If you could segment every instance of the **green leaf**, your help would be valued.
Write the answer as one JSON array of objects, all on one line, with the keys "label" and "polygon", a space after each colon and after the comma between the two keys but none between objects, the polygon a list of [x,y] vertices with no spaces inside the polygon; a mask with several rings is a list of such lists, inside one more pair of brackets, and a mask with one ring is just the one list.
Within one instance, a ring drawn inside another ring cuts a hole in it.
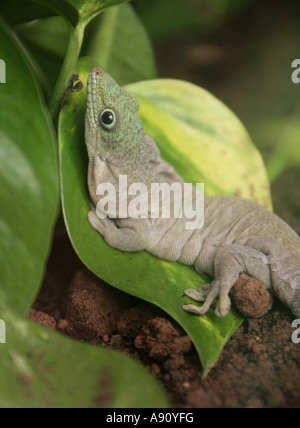
[{"label": "green leaf", "polygon": [[[300,121],[298,117],[287,120],[279,120],[273,121],[272,126],[268,127],[269,135],[273,133],[270,129],[274,132],[274,141],[278,140],[277,146],[267,164],[267,170],[269,178],[271,182],[275,181],[285,169],[300,166],[300,151],[299,147],[300,127]],[[274,131],[277,131],[276,135]]]},{"label": "green leaf", "polygon": [[77,9],[79,13],[80,19],[81,21],[86,23],[88,22],[102,11],[110,7],[123,3],[129,0],[69,0]]},{"label": "green leaf", "polygon": [[[62,200],[65,220],[73,246],[80,258],[91,271],[113,286],[159,306],[175,319],[192,338],[202,362],[204,375],[216,363],[225,344],[243,319],[233,312],[224,319],[217,318],[212,310],[204,317],[193,316],[181,310],[181,305],[189,300],[183,296],[184,289],[198,286],[207,282],[207,278],[199,276],[193,268],[160,260],[145,252],[133,253],[123,253],[107,246],[99,234],[92,229],[86,218],[89,208],[89,198],[86,180],[87,174],[87,157],[84,139],[85,91],[70,97],[70,104],[63,110],[59,124],[60,163],[62,186]],[[141,116],[147,132],[154,136],[165,158],[173,163],[187,181],[195,181],[208,183],[206,188],[210,193],[227,191],[234,193],[238,190],[247,197],[251,193],[264,203],[270,200],[267,179],[261,159],[241,124],[229,110],[211,95],[194,85],[179,81],[155,80],[131,85],[127,88],[139,96],[141,104]],[[79,65],[77,70],[84,84],[93,63],[86,60]],[[223,177],[217,170],[224,170],[224,158],[229,165]],[[202,164],[208,162],[208,167]]]},{"label": "green leaf", "polygon": [[17,25],[36,20],[37,19],[48,17],[53,15],[55,12],[44,6],[37,4],[30,0],[11,0],[9,1],[4,1],[0,2],[0,14],[5,20],[9,25]]},{"label": "green leaf", "polygon": [[103,67],[122,85],[142,80],[157,78],[155,61],[150,41],[144,27],[131,6],[127,3],[122,5],[108,9],[95,20],[93,24],[93,30],[90,35],[90,42],[86,51],[87,55],[94,58],[96,62]]},{"label": "green leaf", "polygon": [[16,30],[17,35],[25,47],[30,57],[37,78],[48,98],[52,96],[54,86],[58,77],[67,49],[69,37],[69,28],[63,18],[59,16],[52,17],[38,20],[27,25],[22,26]]},{"label": "green leaf", "polygon": [[75,28],[79,21],[86,24],[103,10],[112,6],[114,6],[129,0],[11,0],[9,1],[2,1],[0,5],[0,15],[11,25],[15,25],[55,15],[61,15]]},{"label": "green leaf", "polygon": [[1,106],[0,113],[0,236],[0,301],[5,301],[19,314],[27,314],[35,297],[42,278],[45,263],[49,250],[53,225],[56,218],[58,201],[58,169],[53,130],[51,125],[35,80],[20,50],[2,20],[0,20],[0,58],[6,63],[6,83],[0,83],[0,90]]},{"label": "green leaf", "polygon": [[64,18],[68,20],[74,28],[79,22],[86,25],[87,23],[105,9],[119,4],[129,0],[31,0],[37,3],[48,7],[64,17]]},{"label": "green leaf", "polygon": [[169,79],[137,83],[126,87],[135,94],[141,103],[140,114],[146,132],[154,138],[160,149],[163,157],[169,161],[187,182],[198,183],[204,182],[206,194],[223,194],[236,195],[255,200],[268,208],[272,206],[271,201],[269,183],[261,155],[254,146],[244,127],[236,116],[221,102],[205,90],[190,83]]},{"label": "green leaf", "polygon": [[68,0],[30,0],[33,1],[33,2],[48,8],[54,12],[56,14],[58,14],[62,16],[67,20],[68,20],[73,27],[77,26],[79,16],[78,11],[78,9],[74,6],[72,1]]},{"label": "green leaf", "polygon": [[169,406],[165,394],[156,380],[137,362],[129,357],[113,351],[97,346],[88,345],[72,340],[32,322],[20,318],[0,304],[0,318],[6,323],[6,344],[0,344],[1,360],[0,408],[95,408],[99,407],[112,408],[136,408],[155,407],[160,408]]},{"label": "green leaf", "polygon": [[0,15],[11,25],[15,25],[36,20],[37,19],[43,18],[55,15],[61,15],[74,27],[77,25],[79,18],[78,10],[74,6],[71,1],[67,0],[10,0],[9,2],[5,1],[1,2],[0,9]]}]

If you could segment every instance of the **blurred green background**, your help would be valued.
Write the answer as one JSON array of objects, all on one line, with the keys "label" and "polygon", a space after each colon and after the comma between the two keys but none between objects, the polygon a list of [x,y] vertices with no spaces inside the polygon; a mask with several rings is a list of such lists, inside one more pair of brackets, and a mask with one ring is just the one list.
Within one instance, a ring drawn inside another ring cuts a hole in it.
[{"label": "blurred green background", "polygon": [[272,185],[274,210],[293,226],[300,234],[300,85],[293,84],[291,78],[293,70],[291,66],[293,60],[300,57],[300,2],[288,0],[137,0],[132,3],[146,27],[153,43],[160,77],[173,77],[191,81],[207,89],[227,104],[239,117],[245,125],[264,158]]}]

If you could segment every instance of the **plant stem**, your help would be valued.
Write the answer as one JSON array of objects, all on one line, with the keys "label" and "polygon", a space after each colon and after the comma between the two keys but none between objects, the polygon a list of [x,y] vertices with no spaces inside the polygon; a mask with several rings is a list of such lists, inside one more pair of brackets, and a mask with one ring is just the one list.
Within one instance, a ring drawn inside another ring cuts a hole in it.
[{"label": "plant stem", "polygon": [[49,108],[53,121],[55,120],[62,99],[66,90],[70,86],[71,79],[74,73],[81,49],[83,39],[84,31],[85,26],[79,22],[75,29],[70,25],[70,34],[69,43],[66,55],[62,66],[61,71],[56,84],[49,104]]}]

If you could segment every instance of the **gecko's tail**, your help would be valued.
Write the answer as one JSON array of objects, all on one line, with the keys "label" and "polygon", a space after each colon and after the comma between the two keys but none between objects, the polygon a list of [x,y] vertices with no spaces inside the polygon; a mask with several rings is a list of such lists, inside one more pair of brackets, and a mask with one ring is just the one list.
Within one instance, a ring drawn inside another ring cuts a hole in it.
[{"label": "gecko's tail", "polygon": [[297,319],[300,319],[300,289],[297,289],[295,292],[290,305],[292,311],[294,315],[295,315]]},{"label": "gecko's tail", "polygon": [[281,227],[284,234],[278,237],[278,239],[252,238],[248,240],[247,245],[265,254],[268,258],[268,263],[270,270],[272,290],[277,297],[287,306],[288,306],[295,316],[300,320],[300,238],[289,226],[278,218],[280,222],[278,225],[278,231]]}]

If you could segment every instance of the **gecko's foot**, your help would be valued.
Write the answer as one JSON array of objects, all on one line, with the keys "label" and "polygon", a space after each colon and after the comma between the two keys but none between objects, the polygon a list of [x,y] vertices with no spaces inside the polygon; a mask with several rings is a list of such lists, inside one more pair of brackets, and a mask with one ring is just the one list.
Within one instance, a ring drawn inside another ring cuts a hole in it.
[{"label": "gecko's foot", "polygon": [[95,211],[93,207],[92,206],[92,210],[88,213],[87,217],[89,222],[93,228],[97,231],[103,236],[105,232],[105,221],[97,216]]},{"label": "gecko's foot", "polygon": [[220,281],[216,280],[211,283],[212,284],[207,284],[201,287],[197,290],[193,289],[188,289],[184,291],[185,295],[196,301],[203,302],[205,303],[201,306],[197,306],[192,304],[181,306],[186,311],[198,315],[205,315],[210,308],[215,298],[219,297],[219,301],[217,306],[215,312],[218,317],[225,317],[230,311],[231,307],[231,303],[230,299],[228,295],[229,291],[224,286],[222,289]]}]

